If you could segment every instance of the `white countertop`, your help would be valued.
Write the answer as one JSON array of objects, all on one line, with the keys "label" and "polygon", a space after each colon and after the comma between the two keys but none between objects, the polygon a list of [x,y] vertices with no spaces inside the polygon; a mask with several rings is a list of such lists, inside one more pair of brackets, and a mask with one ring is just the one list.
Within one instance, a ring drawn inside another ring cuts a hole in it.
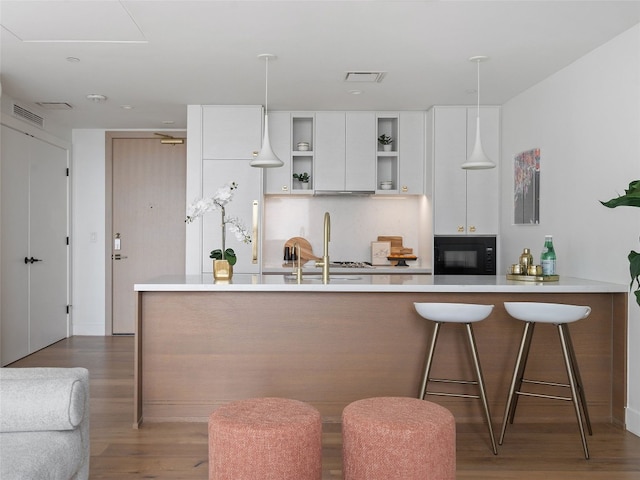
[{"label": "white countertop", "polygon": [[629,291],[628,285],[610,283],[567,277],[555,282],[534,282],[507,280],[505,276],[467,276],[447,275],[355,274],[347,275],[332,271],[329,284],[323,284],[320,276],[307,274],[299,285],[293,275],[263,274],[235,274],[230,282],[215,282],[212,274],[184,276],[180,275],[162,276],[134,286],[134,291],[147,292],[177,292],[256,291],[291,292],[295,291],[318,292],[471,292],[550,293],[625,293]]}]

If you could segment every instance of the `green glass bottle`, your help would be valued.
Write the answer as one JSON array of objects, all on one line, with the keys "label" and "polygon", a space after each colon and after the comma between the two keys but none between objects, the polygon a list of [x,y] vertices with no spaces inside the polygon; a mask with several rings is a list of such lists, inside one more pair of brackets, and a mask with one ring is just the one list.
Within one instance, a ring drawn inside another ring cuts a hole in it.
[{"label": "green glass bottle", "polygon": [[545,237],[545,241],[541,256],[542,272],[543,276],[554,275],[556,274],[556,256],[553,245],[552,236],[547,234]]}]

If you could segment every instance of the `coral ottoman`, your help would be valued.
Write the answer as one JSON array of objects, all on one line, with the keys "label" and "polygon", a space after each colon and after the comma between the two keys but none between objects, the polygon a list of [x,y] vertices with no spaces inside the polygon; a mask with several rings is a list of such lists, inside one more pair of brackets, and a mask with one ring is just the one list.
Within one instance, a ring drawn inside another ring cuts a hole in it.
[{"label": "coral ottoman", "polygon": [[312,406],[296,400],[281,398],[256,398],[232,402],[215,410],[209,417],[209,480],[320,480],[322,472],[321,460],[322,446],[322,425],[320,413]]},{"label": "coral ottoman", "polygon": [[413,398],[399,397],[378,397],[355,401],[344,408],[342,419],[343,447],[343,471],[345,480],[455,480],[456,470],[455,419],[449,410],[434,403]]}]

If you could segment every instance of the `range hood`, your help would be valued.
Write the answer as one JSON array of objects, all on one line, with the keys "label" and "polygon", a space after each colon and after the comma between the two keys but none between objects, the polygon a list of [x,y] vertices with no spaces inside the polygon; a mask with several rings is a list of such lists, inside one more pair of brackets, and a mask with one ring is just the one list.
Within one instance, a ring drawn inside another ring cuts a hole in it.
[{"label": "range hood", "polygon": [[314,190],[314,196],[369,196],[375,194],[375,190]]}]

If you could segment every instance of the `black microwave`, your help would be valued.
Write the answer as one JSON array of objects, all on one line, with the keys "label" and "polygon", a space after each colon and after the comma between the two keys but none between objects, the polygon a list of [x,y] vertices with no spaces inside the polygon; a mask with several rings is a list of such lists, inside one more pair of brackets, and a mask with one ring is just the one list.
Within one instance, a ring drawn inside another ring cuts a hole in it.
[{"label": "black microwave", "polygon": [[496,275],[496,236],[434,236],[434,274],[465,275]]}]

